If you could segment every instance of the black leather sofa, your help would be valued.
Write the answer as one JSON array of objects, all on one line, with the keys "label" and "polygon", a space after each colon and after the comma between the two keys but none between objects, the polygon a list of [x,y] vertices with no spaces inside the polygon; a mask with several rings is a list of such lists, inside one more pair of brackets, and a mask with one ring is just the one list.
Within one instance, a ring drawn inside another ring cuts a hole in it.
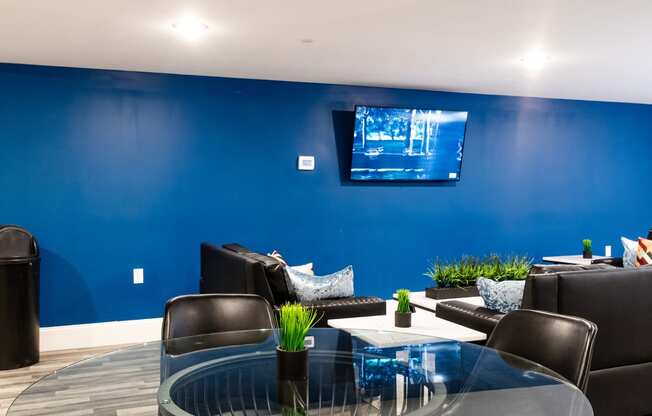
[{"label": "black leather sofa", "polygon": [[[436,316],[462,325],[471,328],[489,335],[493,330],[498,321],[505,315],[501,313],[481,306],[472,305],[464,301],[452,300],[438,303],[436,309]],[[623,263],[621,258],[610,259],[609,263],[597,263],[589,265],[534,265],[529,277],[545,274],[576,271],[605,270],[611,270]],[[525,301],[521,307],[526,308],[527,301]],[[527,287],[528,281],[525,282]]]},{"label": "black leather sofa", "polygon": [[[260,295],[269,301],[277,311],[282,304],[291,301],[295,301],[287,287],[284,275],[284,265],[272,257],[253,252],[237,244],[226,244],[221,247],[217,247],[208,243],[202,243],[200,248],[201,268],[200,293],[248,293]],[[386,311],[386,304],[384,299],[378,297],[358,296],[357,297],[330,299],[302,303],[316,309],[321,317],[316,326],[326,328],[328,319],[346,318],[376,315],[384,315]]]},{"label": "black leather sofa", "polygon": [[[596,416],[640,416],[652,414],[652,312],[652,267],[637,269],[624,269],[601,265],[593,265],[587,269],[572,271],[562,270],[546,274],[533,274],[526,279],[522,308],[541,310],[585,318],[597,324],[598,329],[588,386],[587,395],[592,404]],[[485,332],[489,334],[502,315],[484,308],[457,301],[447,301],[437,304],[436,316]]]}]

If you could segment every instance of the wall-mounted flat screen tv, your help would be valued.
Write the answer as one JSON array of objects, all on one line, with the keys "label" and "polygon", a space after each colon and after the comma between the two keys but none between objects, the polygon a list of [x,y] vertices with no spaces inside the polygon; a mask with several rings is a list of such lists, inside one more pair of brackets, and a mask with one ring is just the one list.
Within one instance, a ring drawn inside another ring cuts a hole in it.
[{"label": "wall-mounted flat screen tv", "polygon": [[455,181],[460,179],[467,112],[421,109],[356,106],[355,113],[355,125],[352,156],[351,179],[363,181]]}]

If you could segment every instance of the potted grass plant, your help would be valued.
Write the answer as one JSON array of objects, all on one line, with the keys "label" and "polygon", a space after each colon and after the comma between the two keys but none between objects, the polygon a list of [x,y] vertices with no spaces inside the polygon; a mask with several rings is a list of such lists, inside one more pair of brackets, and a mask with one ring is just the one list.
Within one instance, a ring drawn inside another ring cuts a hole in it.
[{"label": "potted grass plant", "polygon": [[279,314],[279,334],[280,338],[277,350],[277,371],[279,380],[306,380],[308,373],[308,351],[305,347],[304,342],[306,336],[310,329],[314,326],[318,319],[317,312],[313,309],[307,308],[300,304],[296,303],[289,303],[281,306]]},{"label": "potted grass plant", "polygon": [[411,325],[411,318],[413,311],[411,306],[409,297],[410,291],[406,289],[398,289],[397,294],[398,304],[395,313],[395,326],[402,328],[409,328]]},{"label": "potted grass plant", "polygon": [[469,256],[464,256],[458,261],[445,263],[438,260],[431,265],[424,274],[435,283],[434,287],[426,288],[426,296],[433,299],[444,299],[464,297],[478,296],[478,291],[474,284],[478,274],[479,259]]},{"label": "potted grass plant", "polygon": [[584,239],[583,242],[583,258],[587,259],[591,259],[593,257],[592,254],[592,240],[588,239]]},{"label": "potted grass plant", "polygon": [[528,276],[533,261],[525,256],[510,256],[506,258],[493,254],[481,259],[464,255],[459,261],[447,263],[436,262],[427,271],[425,275],[433,280],[436,286],[426,289],[426,296],[437,300],[464,297],[479,296],[478,290],[475,285],[477,280],[482,277],[496,281],[513,280],[522,280]]}]

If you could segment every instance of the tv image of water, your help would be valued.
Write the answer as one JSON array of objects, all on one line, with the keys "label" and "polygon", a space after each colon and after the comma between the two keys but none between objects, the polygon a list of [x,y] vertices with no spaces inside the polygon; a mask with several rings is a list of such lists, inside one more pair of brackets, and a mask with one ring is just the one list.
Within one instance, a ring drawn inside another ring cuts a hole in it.
[{"label": "tv image of water", "polygon": [[463,150],[465,128],[468,112],[357,106],[353,145],[351,176],[351,180],[459,180]]}]

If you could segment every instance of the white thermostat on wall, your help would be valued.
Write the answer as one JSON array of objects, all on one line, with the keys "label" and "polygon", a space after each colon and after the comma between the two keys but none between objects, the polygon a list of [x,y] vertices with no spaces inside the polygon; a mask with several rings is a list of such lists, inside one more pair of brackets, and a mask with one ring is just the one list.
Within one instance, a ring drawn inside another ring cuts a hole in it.
[{"label": "white thermostat on wall", "polygon": [[298,164],[297,166],[298,170],[314,170],[315,168],[315,157],[311,156],[299,155],[298,158]]}]

